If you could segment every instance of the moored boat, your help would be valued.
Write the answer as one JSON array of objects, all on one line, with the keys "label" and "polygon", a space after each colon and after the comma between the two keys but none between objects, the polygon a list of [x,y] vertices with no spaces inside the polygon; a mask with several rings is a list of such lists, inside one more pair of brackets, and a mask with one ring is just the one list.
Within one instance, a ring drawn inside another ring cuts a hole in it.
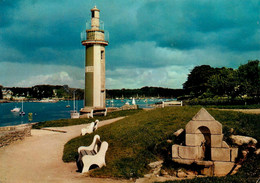
[{"label": "moored boat", "polygon": [[20,112],[21,108],[17,107],[16,107],[12,109],[11,112]]},{"label": "moored boat", "polygon": [[80,113],[76,110],[75,101],[75,92],[74,90],[73,97],[74,95],[73,109],[74,110],[70,111],[71,119],[75,119],[80,117]]},{"label": "moored boat", "polygon": [[25,115],[25,112],[23,110],[23,99],[22,101],[22,112],[21,110],[20,115]]},{"label": "moored boat", "polygon": [[72,119],[76,119],[80,117],[80,113],[76,111],[72,111],[70,112],[71,118]]}]

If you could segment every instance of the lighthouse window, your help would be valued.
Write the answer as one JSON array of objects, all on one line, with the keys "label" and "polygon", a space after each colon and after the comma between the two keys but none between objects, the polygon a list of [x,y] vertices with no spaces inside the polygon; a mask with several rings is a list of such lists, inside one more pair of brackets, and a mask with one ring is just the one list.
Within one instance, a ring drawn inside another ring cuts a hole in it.
[{"label": "lighthouse window", "polygon": [[102,49],[101,54],[101,60],[104,59],[104,51]]},{"label": "lighthouse window", "polygon": [[92,18],[94,18],[94,11],[92,11]]}]

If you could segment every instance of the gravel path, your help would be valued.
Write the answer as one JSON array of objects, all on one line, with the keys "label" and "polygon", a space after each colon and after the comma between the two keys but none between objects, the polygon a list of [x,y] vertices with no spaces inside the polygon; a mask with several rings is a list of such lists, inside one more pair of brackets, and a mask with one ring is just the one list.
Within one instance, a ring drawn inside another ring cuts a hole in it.
[{"label": "gravel path", "polygon": [[[108,179],[94,178],[88,177],[80,173],[76,172],[77,168],[76,163],[65,163],[62,161],[63,149],[65,143],[71,139],[80,135],[80,132],[83,127],[86,127],[86,124],[80,125],[65,127],[54,127],[50,129],[61,130],[65,131],[68,133],[63,133],[44,130],[32,130],[31,132],[32,136],[26,138],[22,141],[16,142],[6,147],[0,148],[0,182],[3,183],[7,182],[8,183],[20,183],[27,182],[25,183],[36,182],[45,182],[72,183],[85,182],[96,183],[125,182],[129,182],[131,181],[123,180]],[[118,118],[102,121],[99,123],[99,127],[112,123],[119,120],[124,117],[120,117]]]}]

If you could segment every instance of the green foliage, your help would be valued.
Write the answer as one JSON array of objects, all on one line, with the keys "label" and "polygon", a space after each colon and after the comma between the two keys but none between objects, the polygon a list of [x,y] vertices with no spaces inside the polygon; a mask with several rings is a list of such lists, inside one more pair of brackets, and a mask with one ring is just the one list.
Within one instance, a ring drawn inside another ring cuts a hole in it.
[{"label": "green foliage", "polygon": [[239,88],[241,93],[243,94],[252,95],[250,96],[259,95],[260,93],[260,64],[259,66],[260,61],[256,60],[254,61],[248,61],[248,63],[244,65],[241,65],[238,69],[239,82],[240,84]]},{"label": "green foliage", "polygon": [[248,96],[259,99],[255,103],[259,102],[260,88],[260,71],[259,60],[253,61],[248,61],[248,63],[240,66],[238,69],[234,70],[231,68],[213,68],[207,65],[196,66],[191,72],[188,76],[187,81],[183,85],[184,90],[185,88],[185,93],[188,93],[194,97],[199,98],[209,98],[215,96],[226,96],[232,100],[237,97]]},{"label": "green foliage", "polygon": [[215,69],[217,70],[216,74],[212,75],[209,79],[209,89],[213,94],[223,96],[223,95],[232,96],[232,97],[236,96],[236,89],[235,89],[238,85],[238,81],[237,72],[232,69],[228,68],[223,68],[219,69]]},{"label": "green foliage", "polygon": [[190,93],[192,92],[195,95],[193,96],[198,96],[202,94],[207,91],[208,87],[208,81],[211,76],[215,74],[215,69],[208,65],[200,65],[202,66],[198,66],[194,67],[194,68],[188,76],[188,78],[186,82],[183,85],[184,90],[185,90]]},{"label": "green foliage", "polygon": [[[83,99],[84,97],[84,90],[80,89],[70,88],[66,85],[60,86],[62,85],[35,85],[37,86],[29,87],[5,87],[6,90],[9,90],[13,92],[13,96],[23,96],[29,98],[39,99],[46,98],[58,97],[59,98],[72,99],[73,97],[73,91],[76,90],[76,99]],[[1,87],[0,89],[1,91]]]}]

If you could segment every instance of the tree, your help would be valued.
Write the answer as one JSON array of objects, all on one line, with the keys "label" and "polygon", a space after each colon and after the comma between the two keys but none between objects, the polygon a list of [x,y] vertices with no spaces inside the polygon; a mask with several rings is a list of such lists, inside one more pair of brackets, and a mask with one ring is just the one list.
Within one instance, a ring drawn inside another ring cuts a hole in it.
[{"label": "tree", "polygon": [[259,64],[260,62],[257,60],[253,61],[248,61],[248,63],[240,66],[238,69],[238,76],[240,85],[239,87],[240,93],[245,95],[245,94],[249,96],[259,96],[260,92],[260,66]]},{"label": "tree", "polygon": [[194,67],[194,68],[188,76],[188,78],[186,82],[183,85],[184,90],[191,94],[191,92],[196,96],[198,96],[202,94],[207,91],[208,87],[209,89],[208,82],[209,78],[215,74],[216,72],[216,70],[210,66],[208,65],[200,65],[202,66],[198,66]]},{"label": "tree", "polygon": [[211,93],[215,94],[213,95],[218,95],[222,96],[225,95],[233,97],[233,98],[238,95],[237,89],[238,83],[237,71],[232,69],[233,68],[226,68],[225,67],[218,69],[217,67],[216,72],[216,74],[212,75],[209,80],[209,85]]}]

